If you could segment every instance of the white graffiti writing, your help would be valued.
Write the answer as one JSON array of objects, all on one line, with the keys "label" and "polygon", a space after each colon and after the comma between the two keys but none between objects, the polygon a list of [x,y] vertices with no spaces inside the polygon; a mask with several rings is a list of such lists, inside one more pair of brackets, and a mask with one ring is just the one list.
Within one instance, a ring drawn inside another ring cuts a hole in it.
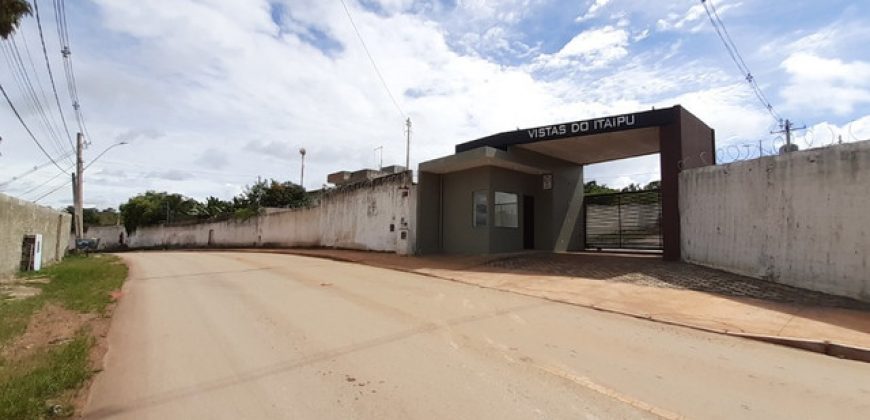
[{"label": "white graffiti writing", "polygon": [[621,128],[635,125],[635,115],[629,114],[630,115],[617,116],[583,121],[567,124],[562,124],[540,127],[527,130],[529,137],[533,139],[541,139],[554,136],[561,136],[569,134],[580,134],[588,132]]}]

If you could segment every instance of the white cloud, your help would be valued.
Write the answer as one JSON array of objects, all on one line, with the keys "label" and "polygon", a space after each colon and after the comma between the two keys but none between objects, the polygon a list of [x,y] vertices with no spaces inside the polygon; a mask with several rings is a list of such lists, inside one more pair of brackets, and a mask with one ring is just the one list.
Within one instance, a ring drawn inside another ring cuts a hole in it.
[{"label": "white cloud", "polygon": [[590,68],[598,68],[606,66],[628,55],[628,32],[624,29],[608,26],[586,30],[576,35],[557,52],[553,54],[542,54],[536,58],[536,64],[541,68],[556,68],[577,65],[584,65]]},{"label": "white cloud", "polygon": [[856,106],[870,103],[870,62],[860,61],[845,62],[841,60],[820,57],[814,54],[799,52],[791,55],[783,61],[781,66],[790,76],[788,84],[783,88],[781,95],[786,101],[786,106],[793,109],[800,107],[813,107],[819,110],[828,110],[840,115],[852,112]]},{"label": "white cloud", "polygon": [[[259,177],[298,180],[300,147],[306,147],[306,187],[318,188],[330,172],[373,165],[373,148],[384,146],[384,164],[404,163],[403,119],[394,108],[373,70],[339,2],[310,0],[151,0],[95,0],[84,19],[71,26],[79,87],[95,145],[87,151],[87,160],[117,139],[138,139],[128,146],[115,148],[88,170],[87,204],[109,207],[148,189],[169,190],[200,198],[212,195],[228,198]],[[538,13],[551,18],[553,4],[534,0],[415,2],[385,0],[378,14],[363,8],[355,1],[346,2],[392,93],[413,121],[412,164],[451,153],[455,144],[505,130],[681,104],[715,128],[720,141],[755,138],[768,132],[769,118],[723,59],[719,43],[698,54],[697,40],[683,33],[706,21],[683,3],[656,9],[626,1],[586,3],[598,16],[608,16],[613,25],[578,30],[573,15],[565,17],[568,27],[552,29],[553,38],[527,35],[542,22],[526,20]],[[785,57],[775,58],[773,82],[803,81],[823,92],[826,87],[867,89],[852,76],[863,59],[841,55],[831,44],[842,45],[840,36],[812,56],[825,58],[824,66],[844,67],[823,77],[775,68]],[[0,182],[44,161],[12,116],[0,111],[3,134]],[[654,161],[614,163],[606,176],[646,173]],[[50,167],[9,188],[19,193],[52,177]],[[270,16],[270,3],[282,3],[286,12],[278,26]],[[682,27],[664,35],[654,30],[658,18]],[[71,200],[65,188],[45,202],[63,206]],[[852,116],[868,114],[866,103],[851,98]],[[817,109],[816,103],[795,102],[791,110]],[[24,27],[29,35],[36,33],[28,20]],[[631,43],[644,39],[642,51]],[[0,81],[11,83],[5,70]],[[550,54],[540,54],[545,44]],[[632,175],[633,182],[647,181]]]},{"label": "white cloud", "polygon": [[[697,32],[710,25],[706,21],[708,18],[703,4],[695,4],[682,13],[670,12],[663,18],[658,19],[656,26],[660,31],[673,31],[686,30],[690,32]],[[743,3],[727,3],[723,2],[717,2],[716,9],[720,17],[730,10],[739,7]]]},{"label": "white cloud", "polygon": [[608,4],[612,0],[594,0],[590,5],[586,12],[582,15],[577,17],[575,20],[577,22],[582,22],[596,17],[599,11]]}]

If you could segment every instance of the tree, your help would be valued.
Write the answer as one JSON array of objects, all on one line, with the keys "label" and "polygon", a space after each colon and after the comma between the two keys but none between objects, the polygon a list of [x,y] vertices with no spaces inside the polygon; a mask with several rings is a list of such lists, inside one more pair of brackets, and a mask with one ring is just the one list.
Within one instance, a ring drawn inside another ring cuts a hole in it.
[{"label": "tree", "polygon": [[659,190],[661,187],[661,182],[660,180],[656,180],[649,183],[645,186],[642,188],[645,190]]},{"label": "tree", "polygon": [[611,193],[618,191],[609,187],[604,184],[599,184],[594,180],[584,183],[584,193],[589,195]]},{"label": "tree", "polygon": [[622,189],[621,192],[633,192],[640,191],[642,190],[641,186],[633,183],[632,183]]},{"label": "tree", "polygon": [[289,181],[281,182],[272,179],[260,181],[251,186],[247,187],[243,193],[233,201],[237,208],[242,207],[253,210],[258,210],[264,207],[271,207],[294,208],[303,207],[309,204],[309,198],[304,188]]},{"label": "tree", "polygon": [[202,204],[193,199],[184,196],[180,194],[172,194],[165,192],[149,191],[131,198],[124,204],[120,206],[121,215],[127,232],[131,233],[140,227],[180,221],[194,220],[200,218]]},{"label": "tree", "polygon": [[32,13],[30,4],[24,0],[0,0],[0,38],[7,39],[19,27],[21,18]]},{"label": "tree", "polygon": [[[110,208],[101,211],[97,208],[83,208],[82,214],[84,229],[85,230],[92,226],[101,226],[114,225],[117,220],[117,214],[114,209]],[[69,214],[74,215],[74,206],[69,206],[64,210]],[[71,228],[72,233],[75,231],[75,218],[73,217]]]},{"label": "tree", "polygon": [[205,203],[202,207],[200,215],[203,218],[215,218],[226,214],[230,214],[234,212],[234,203],[230,201],[225,201],[213,196],[207,198]]}]

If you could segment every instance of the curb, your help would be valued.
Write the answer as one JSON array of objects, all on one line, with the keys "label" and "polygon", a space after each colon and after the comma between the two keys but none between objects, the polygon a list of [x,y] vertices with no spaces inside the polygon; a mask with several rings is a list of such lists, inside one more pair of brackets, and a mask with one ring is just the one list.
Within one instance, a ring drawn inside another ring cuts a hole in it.
[{"label": "curb", "polygon": [[870,349],[845,345],[828,341],[823,341],[803,339],[798,338],[748,334],[744,333],[731,333],[725,332],[724,334],[770,343],[823,354],[844,359],[852,360],[870,363]]}]

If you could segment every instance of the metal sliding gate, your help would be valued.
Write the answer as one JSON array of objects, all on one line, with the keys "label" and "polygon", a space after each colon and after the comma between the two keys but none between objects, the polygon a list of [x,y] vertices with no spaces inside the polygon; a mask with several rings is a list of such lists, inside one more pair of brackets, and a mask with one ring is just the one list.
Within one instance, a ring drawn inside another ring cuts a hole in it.
[{"label": "metal sliding gate", "polygon": [[661,201],[661,194],[659,190],[614,193],[590,195],[584,196],[584,221],[585,243],[587,249],[627,249],[662,250],[662,233],[661,222],[662,218]]}]

